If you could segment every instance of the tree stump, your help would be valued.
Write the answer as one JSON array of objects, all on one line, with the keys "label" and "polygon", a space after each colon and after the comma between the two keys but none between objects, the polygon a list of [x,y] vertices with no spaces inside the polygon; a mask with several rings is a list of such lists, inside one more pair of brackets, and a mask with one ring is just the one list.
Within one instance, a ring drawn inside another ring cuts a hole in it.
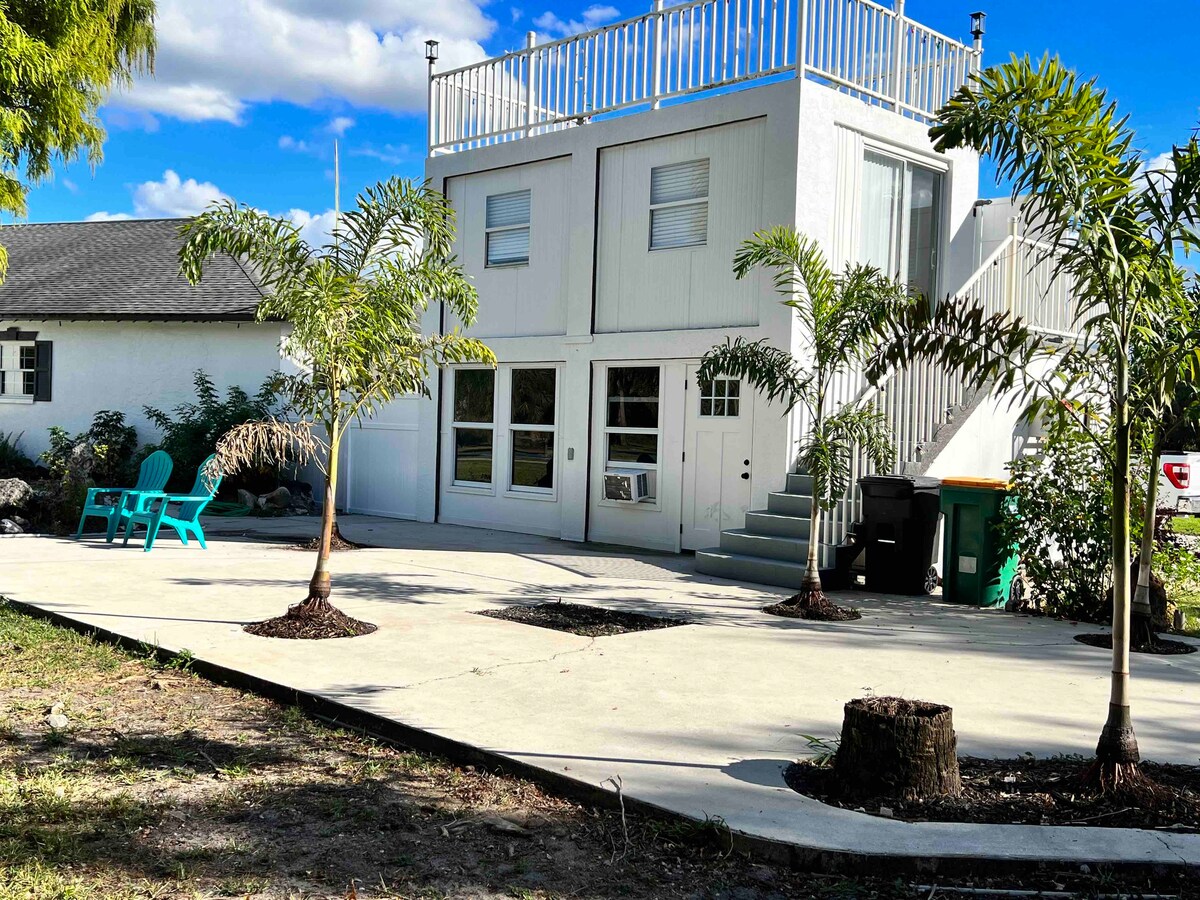
[{"label": "tree stump", "polygon": [[906,801],[937,796],[958,796],[962,789],[950,706],[892,697],[871,697],[852,700],[845,704],[841,743],[834,760],[834,773],[843,795],[851,799],[881,796],[898,796]]}]

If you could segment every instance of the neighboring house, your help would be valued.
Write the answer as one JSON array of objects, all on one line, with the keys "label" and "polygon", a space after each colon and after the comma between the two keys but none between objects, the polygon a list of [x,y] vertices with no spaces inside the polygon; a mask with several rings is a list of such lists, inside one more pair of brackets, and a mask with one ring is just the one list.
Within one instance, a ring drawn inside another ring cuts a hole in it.
[{"label": "neighboring house", "polygon": [[[788,584],[800,583],[808,531],[802,480],[788,479],[806,423],[798,412],[785,416],[733,378],[699,385],[694,374],[704,352],[729,338],[761,339],[804,355],[804,336],[765,275],[735,281],[731,269],[736,247],[755,230],[781,223],[818,238],[833,260],[871,262],[934,298],[968,290],[1014,308],[1021,298],[1015,264],[1023,239],[1008,232],[1004,210],[977,203],[978,159],[972,152],[934,153],[926,132],[934,113],[979,65],[982,47],[961,44],[891,11],[861,0],[802,0],[796,5],[695,0],[580,35],[527,49],[431,77],[428,176],[447,195],[457,212],[458,254],[480,293],[479,319],[469,331],[496,350],[498,368],[452,367],[430,385],[434,401],[402,400],[351,434],[343,499],[350,510],[674,551],[696,549],[700,571]],[[1018,439],[1014,411],[991,399],[967,397],[956,380],[923,365],[891,377],[879,398],[897,435],[901,471],[1001,475]],[[821,537],[827,556],[860,510],[857,493],[840,506]],[[842,398],[875,390],[857,373],[840,386]],[[433,313],[428,328],[456,325]]]},{"label": "neighboring house", "polygon": [[0,227],[0,242],[9,252],[9,272],[0,287],[0,433],[22,434],[21,450],[34,457],[47,447],[47,429],[58,425],[73,433],[87,429],[97,410],[123,411],[143,443],[159,436],[142,412],[147,405],[167,410],[193,398],[193,371],[203,368],[221,389],[238,384],[252,393],[280,366],[280,323],[254,323],[254,310],[262,294],[254,280],[233,257],[217,257],[206,267],[202,284],[193,287],[178,275],[179,227],[182,219],[14,225]]}]

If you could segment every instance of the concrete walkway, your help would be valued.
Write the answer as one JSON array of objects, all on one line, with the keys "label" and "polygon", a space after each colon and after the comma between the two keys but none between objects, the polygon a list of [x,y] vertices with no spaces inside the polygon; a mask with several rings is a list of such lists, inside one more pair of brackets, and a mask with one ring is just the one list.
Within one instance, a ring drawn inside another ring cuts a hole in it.
[{"label": "concrete walkway", "polygon": [[[907,857],[1200,864],[1200,835],[1092,828],[901,823],[834,809],[795,794],[782,784],[781,768],[806,752],[803,735],[836,736],[844,701],[872,692],[933,700],[953,706],[961,754],[1002,757],[1091,752],[1107,705],[1109,655],[1074,642],[1071,624],[958,607],[927,599],[843,595],[865,614],[859,622],[827,624],[776,619],[757,611],[777,590],[696,576],[688,559],[485,531],[351,516],[341,521],[345,535],[374,548],[334,557],[335,600],[347,613],[379,624],[378,633],[350,641],[296,642],[267,640],[244,634],[241,624],[275,615],[302,596],[313,558],[279,542],[316,533],[315,519],[212,520],[208,553],[164,539],[151,555],[102,540],[0,539],[0,595],[318,696],[593,785],[619,775],[626,795],[691,817],[719,816],[736,831],[817,851]],[[1200,756],[1200,655],[1134,658],[1133,705],[1142,754],[1148,759],[1195,764]],[[688,617],[694,625],[593,639],[472,615],[478,610],[553,598]]]}]

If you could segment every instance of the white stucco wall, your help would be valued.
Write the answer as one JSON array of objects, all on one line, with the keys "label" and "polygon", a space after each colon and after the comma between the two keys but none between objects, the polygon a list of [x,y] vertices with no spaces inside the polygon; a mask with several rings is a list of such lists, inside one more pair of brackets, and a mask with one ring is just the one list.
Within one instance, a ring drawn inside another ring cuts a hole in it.
[{"label": "white stucco wall", "polygon": [[136,428],[140,443],[154,442],[159,436],[142,411],[146,405],[166,410],[195,398],[192,382],[194,370],[203,369],[221,390],[237,384],[253,395],[267,376],[280,368],[279,342],[282,334],[281,325],[255,324],[48,322],[0,320],[0,329],[11,327],[38,333],[38,340],[53,341],[52,401],[31,403],[0,401],[0,432],[23,433],[20,449],[33,458],[47,448],[47,429],[58,425],[73,433],[85,430],[98,410],[124,411],[128,423]]}]

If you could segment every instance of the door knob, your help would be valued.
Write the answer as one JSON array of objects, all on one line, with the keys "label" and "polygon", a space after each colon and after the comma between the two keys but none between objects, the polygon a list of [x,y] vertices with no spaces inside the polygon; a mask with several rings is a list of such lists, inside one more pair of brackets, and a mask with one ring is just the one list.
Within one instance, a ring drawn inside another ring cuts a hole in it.
[{"label": "door knob", "polygon": [[750,478],[750,474],[749,472],[745,472],[741,474],[741,478],[744,480],[749,480]]}]

